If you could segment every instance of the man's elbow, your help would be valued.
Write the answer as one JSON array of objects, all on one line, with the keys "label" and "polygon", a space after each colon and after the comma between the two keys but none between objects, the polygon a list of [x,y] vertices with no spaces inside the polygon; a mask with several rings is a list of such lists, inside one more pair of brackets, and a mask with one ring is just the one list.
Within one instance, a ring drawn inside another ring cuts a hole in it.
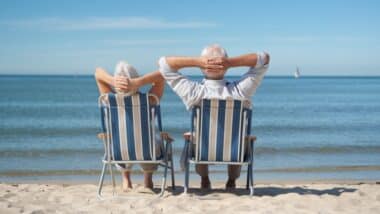
[{"label": "man's elbow", "polygon": [[160,65],[164,68],[166,68],[168,70],[177,70],[180,68],[178,67],[177,66],[177,61],[175,57],[164,57]]},{"label": "man's elbow", "polygon": [[268,65],[270,62],[270,57],[269,53],[265,52],[264,51],[265,56],[264,63],[264,65]]}]

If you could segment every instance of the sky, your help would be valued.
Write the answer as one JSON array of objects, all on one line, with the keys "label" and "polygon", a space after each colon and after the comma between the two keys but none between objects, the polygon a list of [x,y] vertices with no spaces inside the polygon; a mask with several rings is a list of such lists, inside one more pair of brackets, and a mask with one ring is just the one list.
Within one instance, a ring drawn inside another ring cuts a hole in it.
[{"label": "sky", "polygon": [[[198,56],[206,45],[218,43],[226,49],[230,57],[264,50],[271,54],[271,66],[268,75],[292,75],[298,65],[303,75],[380,75],[380,1],[358,0],[302,1],[276,1],[272,0],[258,1],[221,0],[217,1],[168,1],[120,0],[122,1],[74,0],[45,1],[41,0],[0,0],[0,74],[93,74],[96,67],[102,67],[113,73],[116,62],[125,60],[134,66],[143,74],[157,69],[157,61],[160,56],[178,55],[185,56]],[[245,68],[228,71],[232,75],[239,75]],[[190,75],[201,74],[196,68],[186,71]]]}]

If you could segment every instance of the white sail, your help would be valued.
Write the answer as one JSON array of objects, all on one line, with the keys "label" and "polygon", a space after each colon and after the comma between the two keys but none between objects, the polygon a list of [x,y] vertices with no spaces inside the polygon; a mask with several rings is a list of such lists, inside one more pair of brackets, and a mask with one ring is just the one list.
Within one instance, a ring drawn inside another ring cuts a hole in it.
[{"label": "white sail", "polygon": [[300,76],[300,72],[298,66],[294,74],[295,78],[299,78]]}]

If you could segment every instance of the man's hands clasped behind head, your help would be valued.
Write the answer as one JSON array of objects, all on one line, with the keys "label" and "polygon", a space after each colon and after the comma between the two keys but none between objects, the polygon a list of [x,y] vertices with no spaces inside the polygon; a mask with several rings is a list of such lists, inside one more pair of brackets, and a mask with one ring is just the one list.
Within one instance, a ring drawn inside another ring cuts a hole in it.
[{"label": "man's hands clasped behind head", "polygon": [[214,58],[209,58],[208,60],[208,64],[211,65],[217,65],[223,70],[228,70],[226,69],[230,68],[230,64],[228,58],[226,57],[212,57]]},{"label": "man's hands clasped behind head", "polygon": [[202,56],[201,58],[200,56],[201,66],[201,67],[206,76],[210,78],[221,79],[222,79],[225,73],[230,66],[230,65],[229,61],[227,57],[212,57]]}]

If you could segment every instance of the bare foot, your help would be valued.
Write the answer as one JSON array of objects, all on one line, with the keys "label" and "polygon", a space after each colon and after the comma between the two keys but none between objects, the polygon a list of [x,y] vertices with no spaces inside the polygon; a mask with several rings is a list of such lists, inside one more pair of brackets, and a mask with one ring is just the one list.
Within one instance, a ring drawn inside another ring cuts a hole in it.
[{"label": "bare foot", "polygon": [[146,188],[153,189],[154,185],[152,181],[145,181],[144,184],[145,189]]},{"label": "bare foot", "polygon": [[201,189],[211,189],[211,183],[208,176],[204,177],[202,177],[201,180]]},{"label": "bare foot", "polygon": [[129,181],[124,180],[123,179],[122,188],[124,192],[129,192],[132,188],[132,183]]},{"label": "bare foot", "polygon": [[229,190],[233,190],[237,187],[236,186],[235,180],[233,180],[229,179],[226,184],[226,189]]},{"label": "bare foot", "polygon": [[132,184],[130,176],[130,172],[126,172],[122,173],[123,182],[122,183],[122,188],[124,192],[127,192],[131,190],[132,188]]}]

